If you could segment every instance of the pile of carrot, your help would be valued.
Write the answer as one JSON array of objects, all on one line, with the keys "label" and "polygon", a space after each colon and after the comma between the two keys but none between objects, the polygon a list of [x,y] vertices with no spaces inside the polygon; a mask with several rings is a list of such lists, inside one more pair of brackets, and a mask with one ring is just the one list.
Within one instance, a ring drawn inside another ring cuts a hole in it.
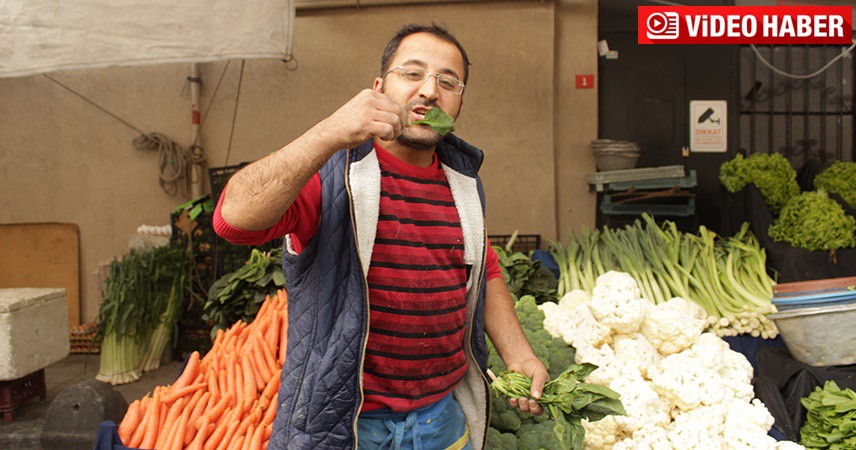
[{"label": "pile of carrot", "polygon": [[178,379],[170,386],[158,386],[153,392],[130,404],[118,431],[124,445],[134,448],[164,450],[261,450],[267,447],[276,412],[280,377],[287,348],[287,296],[284,289],[272,297],[268,296],[251,324],[239,321],[226,331],[218,330],[211,350],[202,359],[197,351],[192,353]]}]

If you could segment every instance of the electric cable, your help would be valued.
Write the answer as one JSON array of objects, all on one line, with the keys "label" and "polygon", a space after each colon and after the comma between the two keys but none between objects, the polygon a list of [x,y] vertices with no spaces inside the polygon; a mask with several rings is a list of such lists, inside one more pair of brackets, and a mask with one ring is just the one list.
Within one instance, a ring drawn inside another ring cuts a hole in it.
[{"label": "electric cable", "polygon": [[774,72],[785,77],[795,79],[810,79],[822,73],[840,59],[844,57],[856,47],[856,40],[853,40],[851,45],[847,48],[842,50],[842,52],[831,60],[825,65],[813,73],[801,75],[787,73],[777,68],[770,63],[763,57],[754,44],[750,45],[759,60],[767,67]]}]

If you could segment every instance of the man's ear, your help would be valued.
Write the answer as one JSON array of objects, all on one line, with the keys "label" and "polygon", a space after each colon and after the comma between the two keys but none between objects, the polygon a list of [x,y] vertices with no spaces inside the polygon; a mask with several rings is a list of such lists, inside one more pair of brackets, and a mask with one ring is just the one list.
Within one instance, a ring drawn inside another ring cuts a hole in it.
[{"label": "man's ear", "polygon": [[377,76],[374,80],[372,89],[377,92],[382,92],[383,84],[383,79]]}]

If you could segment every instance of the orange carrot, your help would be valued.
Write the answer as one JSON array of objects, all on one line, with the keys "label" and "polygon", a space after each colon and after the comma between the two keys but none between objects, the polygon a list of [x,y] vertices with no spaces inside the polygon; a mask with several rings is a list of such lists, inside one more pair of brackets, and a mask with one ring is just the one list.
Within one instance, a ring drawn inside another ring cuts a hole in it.
[{"label": "orange carrot", "polygon": [[264,341],[269,347],[275,350],[279,338],[280,316],[279,312],[275,309],[273,309],[270,316],[269,323],[270,324],[264,334]]},{"label": "orange carrot", "polygon": [[270,437],[272,433],[272,427],[267,425],[265,427],[264,436],[265,437],[263,437],[265,441],[269,440]]},{"label": "orange carrot", "polygon": [[173,389],[170,393],[166,395],[163,401],[167,404],[171,404],[180,398],[190,394],[198,391],[208,386],[206,382],[202,382],[200,383],[188,385],[178,389]]},{"label": "orange carrot", "polygon": [[163,427],[159,431],[159,435],[154,448],[159,449],[165,448],[165,444],[168,442],[168,438],[172,435],[174,430],[177,426],[177,421],[186,402],[185,398],[180,398],[175,402],[173,403],[169,410]]},{"label": "orange carrot", "polygon": [[255,377],[253,373],[250,361],[249,362],[250,357],[245,358],[242,354],[238,360],[241,361],[243,372],[243,376],[244,402],[248,405],[255,401],[258,393]]},{"label": "orange carrot", "polygon": [[260,346],[263,358],[268,369],[271,373],[280,368],[282,366],[278,366],[274,357],[274,353],[266,342],[262,341]]},{"label": "orange carrot", "polygon": [[241,448],[239,449],[243,450],[247,449],[249,447],[252,437],[253,433],[255,430],[255,426],[251,424],[248,429],[246,434],[246,438]]},{"label": "orange carrot", "polygon": [[220,396],[219,388],[215,373],[213,370],[209,370],[206,374],[206,380],[208,384],[208,390],[214,398],[219,398]]},{"label": "orange carrot", "polygon": [[238,428],[240,424],[239,418],[235,417],[229,425],[229,426],[223,438],[219,443],[216,448],[216,450],[226,450],[231,440]]},{"label": "orange carrot", "polygon": [[263,390],[271,375],[271,371],[264,357],[262,348],[266,346],[261,335],[256,334],[254,341],[252,350],[248,357],[254,364],[258,372],[261,379],[257,380],[258,389],[259,391]]},{"label": "orange carrot", "polygon": [[262,443],[264,430],[264,426],[259,426],[255,431],[253,435],[249,450],[261,450]]},{"label": "orange carrot", "polygon": [[155,443],[159,429],[159,417],[161,413],[160,395],[160,391],[156,389],[153,400],[149,404],[147,408],[152,413],[148,415],[148,419],[146,425],[145,435],[139,445],[140,448],[151,449]]},{"label": "orange carrot", "polygon": [[185,434],[186,434],[189,418],[192,411],[188,402],[188,407],[184,408],[181,414],[175,435],[164,447],[168,450],[182,450],[184,447]]},{"label": "orange carrot", "polygon": [[268,406],[266,410],[263,418],[262,423],[266,425],[271,425],[274,421],[276,413],[278,406],[278,393],[279,392],[275,393]]},{"label": "orange carrot", "polygon": [[221,370],[218,374],[218,387],[219,393],[221,398],[226,395],[229,391],[227,386],[227,382],[226,380],[227,374],[225,370]]},{"label": "orange carrot", "polygon": [[237,401],[238,397],[238,393],[235,388],[236,386],[236,373],[234,361],[233,354],[229,354],[227,357],[227,378],[226,376],[228,390]]},{"label": "orange carrot", "polygon": [[233,365],[235,373],[235,377],[234,386],[231,388],[236,392],[237,409],[242,409],[245,401],[244,396],[245,391],[244,388],[244,383],[243,370],[238,361],[234,361]]},{"label": "orange carrot", "polygon": [[229,446],[227,450],[240,450],[242,447],[246,437],[244,434],[240,436],[232,439],[232,441]]},{"label": "orange carrot", "polygon": [[[253,377],[256,384],[256,389],[259,391],[263,390],[266,382],[262,379],[260,362],[257,358],[256,346],[255,342],[248,351],[248,354],[245,361],[249,362],[250,367],[253,373]],[[257,341],[256,338],[252,340]]]},{"label": "orange carrot", "polygon": [[[228,430],[228,426],[216,426],[214,432],[206,441],[203,447],[204,450],[214,450],[218,444],[222,441],[223,437]],[[227,415],[226,424],[231,423],[233,411],[232,411]]]},{"label": "orange carrot", "polygon": [[280,311],[281,317],[280,335],[279,350],[279,355],[278,353],[279,360],[278,362],[280,366],[284,365],[286,359],[287,349],[287,341],[288,319],[287,310],[283,311]]},{"label": "orange carrot", "polygon": [[195,350],[190,356],[181,375],[173,385],[173,390],[176,390],[188,385],[196,378],[199,370],[200,360],[200,354]]},{"label": "orange carrot", "polygon": [[127,443],[123,441],[123,444],[129,447],[137,447],[142,442],[147,424],[149,419],[148,414],[151,414],[152,408],[147,407],[152,399],[147,394],[143,399],[140,408],[142,414],[141,421],[134,431],[132,436]]},{"label": "orange carrot", "polygon": [[262,408],[266,410],[270,401],[279,390],[281,380],[280,376],[281,374],[281,370],[279,370],[273,374],[263,392],[259,400]]},{"label": "orange carrot", "polygon": [[214,425],[210,423],[209,419],[207,417],[203,417],[204,419],[202,425],[197,429],[199,430],[196,434],[193,440],[187,450],[202,450],[203,445],[207,438],[214,429]]},{"label": "orange carrot", "polygon": [[187,430],[184,437],[184,445],[190,445],[195,433],[198,429],[196,423],[197,418],[201,416],[204,411],[213,397],[209,392],[205,392],[199,400],[193,409],[188,420]]},{"label": "orange carrot", "polygon": [[210,409],[202,414],[195,424],[197,429],[201,430],[205,419],[207,418],[209,423],[215,423],[224,411],[225,411],[227,406],[231,403],[232,399],[231,394],[227,393]]},{"label": "orange carrot", "polygon": [[[166,420],[169,407],[168,405],[164,403],[159,399],[158,403],[160,409],[159,413],[159,417],[158,432],[164,428],[164,424]],[[166,395],[166,391],[162,389],[161,393],[161,397]]]},{"label": "orange carrot", "polygon": [[138,427],[142,418],[140,412],[140,401],[136,400],[130,404],[120,425],[118,431],[119,436],[123,443],[129,443],[132,436],[132,431]]}]

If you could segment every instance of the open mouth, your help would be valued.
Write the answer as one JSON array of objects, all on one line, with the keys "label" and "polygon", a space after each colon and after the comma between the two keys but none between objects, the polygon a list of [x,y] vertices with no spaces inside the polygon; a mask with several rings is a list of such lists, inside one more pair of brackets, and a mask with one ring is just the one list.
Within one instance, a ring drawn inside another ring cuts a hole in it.
[{"label": "open mouth", "polygon": [[413,108],[410,112],[411,117],[415,120],[423,120],[425,117],[425,115],[429,109],[428,108],[420,107],[415,107],[417,108]]}]

